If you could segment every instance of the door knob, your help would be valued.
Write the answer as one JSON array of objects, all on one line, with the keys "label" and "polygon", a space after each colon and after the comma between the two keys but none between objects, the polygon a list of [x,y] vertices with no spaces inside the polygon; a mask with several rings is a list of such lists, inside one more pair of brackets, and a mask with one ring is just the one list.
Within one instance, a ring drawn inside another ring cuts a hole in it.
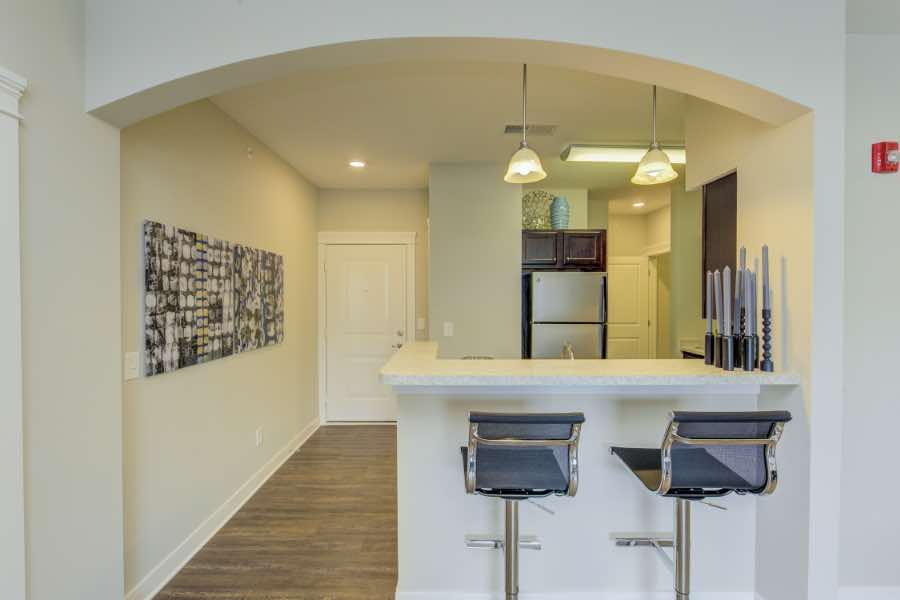
[{"label": "door knob", "polygon": [[404,332],[400,330],[399,330],[396,332],[398,337],[402,337],[404,336]]},{"label": "door knob", "polygon": [[401,343],[397,343],[399,344],[392,345],[392,348],[397,349],[399,349],[403,347],[403,344]]}]

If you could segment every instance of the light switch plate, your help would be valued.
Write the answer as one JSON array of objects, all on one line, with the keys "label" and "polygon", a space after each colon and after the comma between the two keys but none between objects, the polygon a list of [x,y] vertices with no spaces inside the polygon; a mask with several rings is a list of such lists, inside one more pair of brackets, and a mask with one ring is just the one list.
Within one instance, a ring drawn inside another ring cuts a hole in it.
[{"label": "light switch plate", "polygon": [[126,381],[136,379],[140,377],[140,352],[126,352],[124,355],[124,378]]},{"label": "light switch plate", "polygon": [[416,327],[418,331],[424,331],[426,328],[426,319],[423,317],[418,317],[417,319],[417,323]]},{"label": "light switch plate", "polygon": [[453,322],[443,322],[443,333],[444,337],[452,337],[454,334],[454,326]]}]

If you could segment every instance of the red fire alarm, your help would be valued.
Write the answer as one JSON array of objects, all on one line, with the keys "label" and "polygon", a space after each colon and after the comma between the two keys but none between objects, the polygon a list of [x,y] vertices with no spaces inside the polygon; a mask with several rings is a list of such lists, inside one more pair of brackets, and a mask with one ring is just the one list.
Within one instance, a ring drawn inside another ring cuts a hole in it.
[{"label": "red fire alarm", "polygon": [[893,173],[900,171],[900,149],[897,141],[885,141],[872,144],[872,173]]}]

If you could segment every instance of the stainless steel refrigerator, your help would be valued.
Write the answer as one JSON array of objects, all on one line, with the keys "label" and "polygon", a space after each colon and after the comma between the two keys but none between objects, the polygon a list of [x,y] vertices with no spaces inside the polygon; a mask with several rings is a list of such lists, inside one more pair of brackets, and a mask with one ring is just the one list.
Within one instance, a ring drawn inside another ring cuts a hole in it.
[{"label": "stainless steel refrigerator", "polygon": [[588,359],[606,358],[607,320],[607,273],[593,272],[535,272],[531,274],[530,358],[565,358]]}]

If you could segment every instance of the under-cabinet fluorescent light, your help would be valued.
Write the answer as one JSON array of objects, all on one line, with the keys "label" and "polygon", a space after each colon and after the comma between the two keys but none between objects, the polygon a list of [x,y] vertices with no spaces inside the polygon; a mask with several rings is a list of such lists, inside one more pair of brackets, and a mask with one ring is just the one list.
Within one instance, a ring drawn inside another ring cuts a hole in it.
[{"label": "under-cabinet fluorescent light", "polygon": [[363,168],[367,165],[364,161],[358,160],[353,160],[349,162],[349,166],[355,168]]},{"label": "under-cabinet fluorescent light", "polygon": [[[568,162],[626,163],[639,163],[647,152],[647,148],[643,146],[589,145],[591,144],[571,144],[565,148],[561,154],[561,160]],[[671,162],[677,164],[686,164],[686,152],[684,148],[667,146],[664,149]]]}]

